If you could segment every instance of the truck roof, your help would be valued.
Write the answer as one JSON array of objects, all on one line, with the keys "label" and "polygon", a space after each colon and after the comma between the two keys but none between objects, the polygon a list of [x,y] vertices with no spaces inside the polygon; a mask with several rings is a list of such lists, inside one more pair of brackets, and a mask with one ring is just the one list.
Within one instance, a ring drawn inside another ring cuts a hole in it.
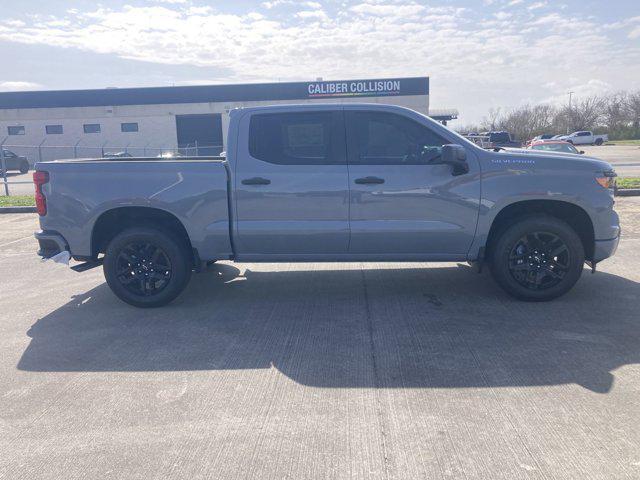
[{"label": "truck roof", "polygon": [[229,114],[233,115],[239,113],[258,111],[291,111],[292,109],[299,110],[318,110],[341,109],[351,110],[366,109],[370,109],[392,111],[390,110],[418,113],[416,114],[423,115],[409,108],[395,105],[376,103],[368,103],[364,102],[352,103],[338,103],[334,102],[332,103],[295,104],[297,103],[249,107],[240,107],[232,109]]}]

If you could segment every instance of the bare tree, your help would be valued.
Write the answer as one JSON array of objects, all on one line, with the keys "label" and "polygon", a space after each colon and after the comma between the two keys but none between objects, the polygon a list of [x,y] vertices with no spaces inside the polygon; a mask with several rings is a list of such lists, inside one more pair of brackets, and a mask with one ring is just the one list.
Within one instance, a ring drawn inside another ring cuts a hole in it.
[{"label": "bare tree", "polygon": [[596,96],[591,96],[578,101],[570,107],[568,105],[561,109],[560,114],[564,116],[570,131],[585,130],[592,129],[598,125],[603,116],[605,101],[602,97]]},{"label": "bare tree", "polygon": [[592,96],[579,99],[570,106],[566,105],[559,107],[551,105],[524,105],[504,112],[499,108],[491,108],[488,114],[477,127],[468,126],[468,131],[486,131],[507,130],[520,140],[525,140],[544,133],[564,133],[568,131],[589,130],[605,127],[611,139],[634,138],[640,138],[640,90],[631,93],[619,92],[606,97]]},{"label": "bare tree", "polygon": [[626,92],[618,92],[606,98],[604,104],[603,121],[609,130],[616,130],[621,128],[628,124],[630,116],[627,108],[628,96]]},{"label": "bare tree", "polygon": [[488,116],[483,118],[480,125],[481,129],[490,131],[494,131],[499,127],[497,127],[501,114],[501,110],[498,106],[498,108],[490,108],[489,111]]},{"label": "bare tree", "polygon": [[637,91],[630,94],[626,97],[625,109],[634,129],[637,131],[640,127],[640,91]]},{"label": "bare tree", "polygon": [[526,140],[540,134],[549,132],[552,125],[556,112],[555,106],[547,105],[526,105],[512,109],[503,115],[495,116],[496,110],[493,111],[494,117],[490,120],[485,120],[485,127],[493,127],[489,130],[503,130],[508,131],[514,135],[517,139]]}]

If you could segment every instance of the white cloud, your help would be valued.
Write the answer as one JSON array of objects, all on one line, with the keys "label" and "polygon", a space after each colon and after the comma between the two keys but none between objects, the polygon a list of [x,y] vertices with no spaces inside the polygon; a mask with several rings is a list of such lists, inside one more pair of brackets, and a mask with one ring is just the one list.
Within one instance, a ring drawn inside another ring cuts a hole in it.
[{"label": "white cloud", "polygon": [[0,90],[5,91],[17,91],[34,90],[42,87],[42,85],[38,83],[25,81],[2,81],[0,84]]},{"label": "white cloud", "polygon": [[547,4],[547,2],[545,1],[538,1],[540,2],[536,2],[528,6],[527,9],[531,11],[545,7]]},{"label": "white cloud", "polygon": [[[490,106],[513,106],[526,101],[536,101],[563,94],[568,89],[587,84],[593,89],[604,88],[602,82],[614,88],[640,88],[640,52],[634,40],[640,33],[632,29],[627,40],[617,29],[578,13],[573,14],[570,22],[556,12],[533,18],[525,9],[510,9],[508,13],[497,11],[495,7],[472,10],[440,5],[436,7],[412,0],[360,0],[342,5],[337,2],[323,11],[318,2],[293,2],[289,0],[273,0],[265,3],[260,11],[241,14],[222,13],[210,7],[174,4],[154,4],[143,7],[132,5],[61,14],[55,17],[0,20],[0,41],[61,47],[162,64],[210,67],[226,73],[218,82],[292,80],[316,78],[361,78],[381,76],[431,76],[431,104],[435,107],[459,107],[465,120],[480,118]],[[625,21],[623,28],[634,29],[637,24]],[[286,12],[272,9],[286,3]]]},{"label": "white cloud", "polygon": [[512,16],[510,13],[502,11],[498,12],[493,15],[499,20],[505,20],[511,17]]},{"label": "white cloud", "polygon": [[261,3],[262,8],[271,9],[284,5],[292,5],[314,9],[318,9],[323,8],[321,4],[315,1],[307,1],[285,0],[272,0]]},{"label": "white cloud", "polygon": [[328,20],[328,16],[324,11],[320,10],[307,10],[301,11],[296,13],[295,16],[302,19],[326,20]]}]

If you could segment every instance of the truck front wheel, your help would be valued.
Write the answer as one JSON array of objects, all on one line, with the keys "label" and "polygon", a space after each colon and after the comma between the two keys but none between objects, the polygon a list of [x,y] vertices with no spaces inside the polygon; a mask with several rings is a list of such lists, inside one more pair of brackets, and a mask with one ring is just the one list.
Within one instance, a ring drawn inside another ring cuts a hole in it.
[{"label": "truck front wheel", "polygon": [[103,267],[105,278],[113,293],[123,301],[137,307],[145,308],[162,306],[171,302],[184,290],[191,276],[192,264],[187,248],[178,239],[163,231],[152,228],[139,227],[126,229],[114,237],[108,245],[106,250]]},{"label": "truck front wheel", "polygon": [[536,215],[522,219],[504,230],[491,247],[491,271],[496,282],[509,294],[519,299],[529,301],[547,301],[558,297],[569,291],[578,280],[582,272],[585,259],[584,247],[578,235],[568,224],[556,218],[545,215]]}]

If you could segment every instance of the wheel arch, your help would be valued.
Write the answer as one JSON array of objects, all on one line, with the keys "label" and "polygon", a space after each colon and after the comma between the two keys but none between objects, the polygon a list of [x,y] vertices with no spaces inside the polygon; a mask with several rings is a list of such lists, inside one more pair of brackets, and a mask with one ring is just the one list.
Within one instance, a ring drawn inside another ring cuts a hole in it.
[{"label": "wheel arch", "polygon": [[595,244],[595,236],[593,223],[588,213],[581,207],[573,203],[561,200],[525,200],[512,203],[503,207],[493,219],[485,245],[485,258],[491,259],[492,248],[500,234],[504,230],[516,220],[526,215],[545,214],[566,222],[579,236],[583,245],[586,259],[593,260]]},{"label": "wheel arch", "polygon": [[178,240],[187,248],[189,253],[193,255],[194,264],[195,266],[198,258],[197,250],[193,248],[188,232],[182,222],[173,214],[160,208],[139,206],[124,206],[110,209],[105,211],[96,219],[91,232],[91,252],[94,259],[100,253],[104,253],[110,241],[118,234],[127,228],[143,226],[159,229],[174,236]]}]

